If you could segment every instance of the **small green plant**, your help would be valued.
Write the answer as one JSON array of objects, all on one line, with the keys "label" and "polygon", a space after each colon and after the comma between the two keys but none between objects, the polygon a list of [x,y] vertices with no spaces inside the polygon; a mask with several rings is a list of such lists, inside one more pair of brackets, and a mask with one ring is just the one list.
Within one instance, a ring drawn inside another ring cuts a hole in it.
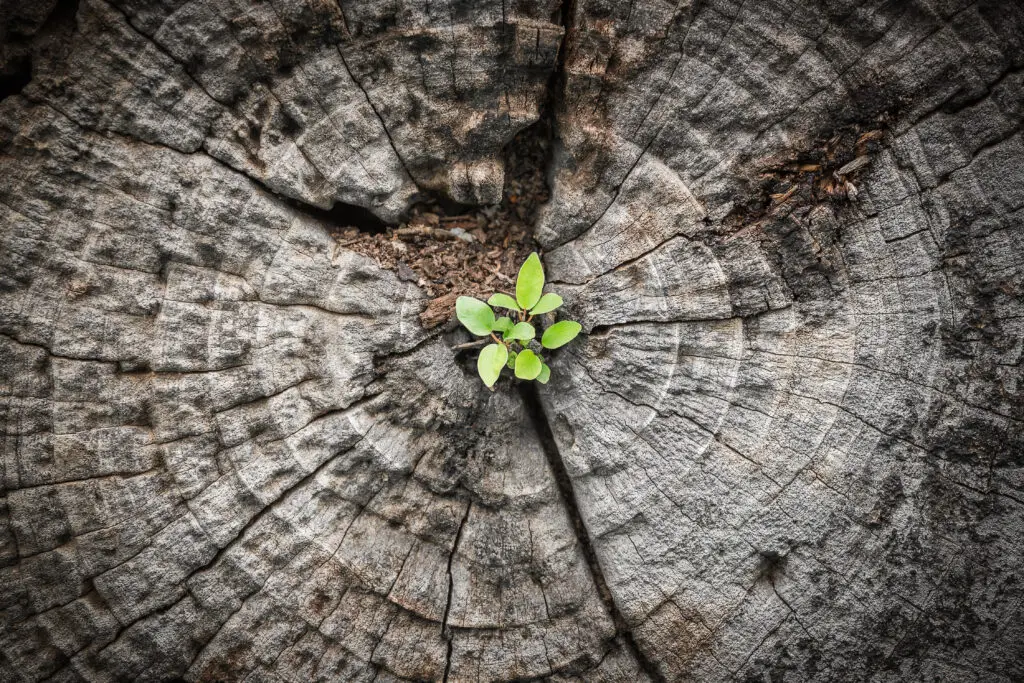
[{"label": "small green plant", "polygon": [[[486,303],[475,298],[463,296],[456,300],[456,313],[459,321],[474,335],[491,337],[493,341],[481,350],[477,363],[478,373],[487,387],[492,388],[505,366],[513,370],[516,377],[525,380],[535,380],[546,384],[550,377],[550,369],[538,351],[542,349],[556,349],[568,343],[580,333],[581,326],[578,322],[567,320],[557,322],[544,330],[538,346],[533,320],[536,316],[556,310],[564,302],[558,294],[543,292],[545,282],[543,268],[537,253],[531,253],[521,267],[515,285],[515,297],[504,293],[494,293]],[[508,311],[509,315],[497,316],[491,306]]]}]

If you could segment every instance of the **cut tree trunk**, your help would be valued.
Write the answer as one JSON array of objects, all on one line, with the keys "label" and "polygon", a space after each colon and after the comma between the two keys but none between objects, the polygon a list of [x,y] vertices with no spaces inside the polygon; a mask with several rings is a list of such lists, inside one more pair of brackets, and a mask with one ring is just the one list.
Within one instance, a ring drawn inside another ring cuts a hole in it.
[{"label": "cut tree trunk", "polygon": [[[1012,681],[1024,678],[1024,7],[1005,0],[799,1],[340,2],[330,0],[15,0],[0,11],[0,680],[185,680]],[[443,196],[464,207],[502,202],[507,144],[519,133],[544,120],[553,137],[547,171],[551,194],[534,227],[550,278],[587,334],[552,357],[552,384],[534,388],[503,379],[492,394],[476,378],[468,335],[451,324],[425,329],[420,318],[431,298],[414,282],[335,242],[332,221],[371,215],[393,226],[416,204]]]}]

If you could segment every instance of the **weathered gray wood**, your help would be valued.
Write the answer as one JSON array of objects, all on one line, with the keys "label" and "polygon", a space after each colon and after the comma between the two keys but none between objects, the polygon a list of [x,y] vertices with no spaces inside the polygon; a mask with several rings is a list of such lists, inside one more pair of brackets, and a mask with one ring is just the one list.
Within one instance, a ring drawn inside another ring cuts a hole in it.
[{"label": "weathered gray wood", "polygon": [[[6,61],[32,54],[32,82],[0,103],[0,677],[4,680],[585,680],[1015,680],[1024,676],[1022,593],[1024,246],[1024,11],[1008,2],[770,2],[382,3],[87,0],[1,11]],[[476,379],[462,332],[420,327],[425,294],[372,261],[335,245],[309,205],[356,204],[391,222],[427,190],[472,204],[498,201],[503,183],[501,146],[548,111],[555,119],[552,195],[536,226],[550,275],[589,334],[554,356],[552,384],[533,395],[503,381],[492,395]],[[770,198],[763,174],[818,154],[831,138],[882,130],[861,168],[834,166],[843,194]]]},{"label": "weathered gray wood", "polygon": [[[565,143],[555,165],[553,198],[538,228],[554,278],[573,284],[573,307],[595,333],[568,353],[544,402],[606,577],[642,650],[672,679],[707,681],[787,675],[794,680],[1010,680],[1024,675],[1019,623],[1024,596],[1014,584],[1022,549],[1022,268],[1024,24],[1020,7],[1011,3],[704,3],[696,7],[580,1],[576,6],[559,129]],[[758,173],[790,150],[801,153],[853,123],[885,128],[884,144],[862,175],[856,202],[818,204],[735,227],[729,212],[758,197]]]}]

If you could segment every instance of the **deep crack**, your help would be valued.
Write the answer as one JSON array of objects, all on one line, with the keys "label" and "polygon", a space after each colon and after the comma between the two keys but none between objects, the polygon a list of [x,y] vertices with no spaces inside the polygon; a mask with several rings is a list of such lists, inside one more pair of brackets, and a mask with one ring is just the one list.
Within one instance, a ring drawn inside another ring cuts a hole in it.
[{"label": "deep crack", "polygon": [[298,211],[315,219],[329,230],[335,230],[339,228],[354,228],[361,233],[376,235],[385,233],[390,225],[380,218],[372,211],[362,206],[340,202],[335,202],[330,209],[323,209],[295,198],[282,195],[277,195],[282,201]]},{"label": "deep crack", "polygon": [[519,386],[520,395],[526,408],[528,416],[538,436],[573,527],[574,532],[601,600],[615,627],[616,636],[622,640],[643,671],[654,681],[666,680],[656,666],[641,649],[634,638],[631,627],[617,606],[601,567],[597,553],[580,512],[571,478],[562,459],[541,402],[536,385],[531,382],[521,382]]},{"label": "deep crack", "polygon": [[459,546],[464,528],[472,507],[472,501],[467,506],[458,528],[448,560],[447,568],[448,586],[447,598],[442,621],[442,636],[446,641],[446,662],[442,680],[446,682],[449,677],[453,651],[453,636],[449,627],[448,622],[454,586],[454,580],[452,574],[452,562]]},{"label": "deep crack", "polygon": [[7,65],[7,69],[0,72],[0,101],[12,96],[20,93],[31,80],[32,72],[32,67],[31,58],[26,56]]},{"label": "deep crack", "polygon": [[34,62],[50,60],[54,55],[64,50],[75,30],[75,19],[78,10],[79,0],[57,0],[52,9],[40,25],[36,25],[30,16],[19,16],[19,7],[14,5],[5,13],[0,7],[0,101],[20,93],[32,82]]}]

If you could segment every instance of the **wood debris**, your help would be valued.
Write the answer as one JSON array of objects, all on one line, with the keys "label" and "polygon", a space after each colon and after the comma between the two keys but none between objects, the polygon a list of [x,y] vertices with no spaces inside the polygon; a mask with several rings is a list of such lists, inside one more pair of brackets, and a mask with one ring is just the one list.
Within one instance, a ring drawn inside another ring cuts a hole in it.
[{"label": "wood debris", "polygon": [[535,247],[530,226],[537,210],[549,195],[543,171],[549,148],[548,132],[543,123],[519,133],[506,149],[506,182],[503,202],[496,206],[468,209],[438,200],[413,207],[410,217],[400,225],[378,234],[361,232],[355,228],[342,227],[335,232],[339,249],[349,249],[374,259],[380,266],[396,271],[402,280],[416,283],[431,299],[420,317],[424,327],[429,328],[445,323],[453,316],[455,299],[462,294],[485,299],[498,289],[508,291],[520,264]]},{"label": "wood debris", "polygon": [[854,200],[859,196],[858,177],[869,166],[872,157],[880,148],[884,132],[880,127],[865,131],[855,126],[847,126],[806,150],[777,155],[761,161],[758,177],[760,192],[756,198],[733,209],[725,222],[732,236],[746,233],[750,227],[764,219],[786,214],[799,208],[827,202],[845,202]]}]

